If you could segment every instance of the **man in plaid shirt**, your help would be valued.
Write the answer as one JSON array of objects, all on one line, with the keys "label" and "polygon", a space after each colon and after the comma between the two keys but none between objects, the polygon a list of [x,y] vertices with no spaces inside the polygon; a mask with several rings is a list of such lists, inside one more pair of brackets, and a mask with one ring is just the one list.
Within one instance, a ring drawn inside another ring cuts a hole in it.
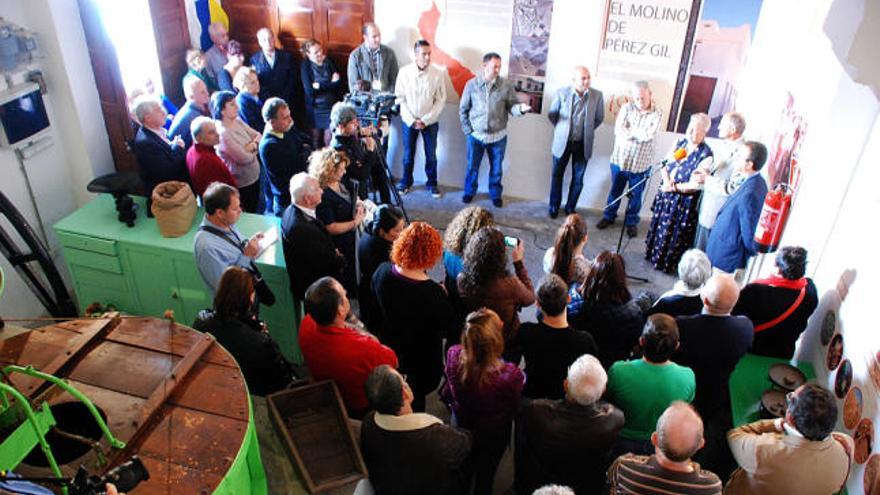
[{"label": "man in plaid shirt", "polygon": [[[636,81],[632,88],[632,100],[622,107],[617,117],[615,127],[615,146],[610,158],[611,186],[606,204],[609,204],[624,192],[626,186],[632,187],[632,196],[629,200],[626,210],[624,223],[628,237],[636,237],[645,183],[638,184],[646,175],[654,156],[654,138],[659,127],[662,114],[652,100],[652,93],[646,81]],[[606,228],[615,222],[621,200],[614,204],[606,207],[602,218],[596,227],[600,230]]]}]

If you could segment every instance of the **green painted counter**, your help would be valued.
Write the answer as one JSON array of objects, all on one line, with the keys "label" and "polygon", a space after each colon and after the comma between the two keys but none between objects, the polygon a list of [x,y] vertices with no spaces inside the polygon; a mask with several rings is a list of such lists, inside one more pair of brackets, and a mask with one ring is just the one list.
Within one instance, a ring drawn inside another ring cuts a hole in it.
[{"label": "green painted counter", "polygon": [[[63,249],[64,256],[72,277],[81,313],[94,301],[110,304],[127,314],[162,317],[167,309],[173,310],[177,321],[190,326],[199,311],[212,306],[212,298],[198,272],[193,255],[193,238],[203,217],[203,210],[199,209],[189,233],[179,238],[165,238],[160,235],[155,219],[144,217],[144,198],[134,197],[139,207],[134,227],[130,228],[118,221],[113,198],[107,194],[100,194],[93,200],[54,225]],[[280,239],[257,259],[258,266],[278,299],[272,307],[261,306],[261,317],[268,325],[270,333],[288,359],[303,363],[297,340],[298,323],[301,317],[293,302]],[[244,213],[236,226],[247,237],[274,227],[280,230],[280,218]]]},{"label": "green painted counter", "polygon": [[[774,364],[782,362],[792,364],[789,360],[755,355],[747,353],[739,362],[729,380],[729,386],[733,425],[737,427],[760,419],[759,414],[761,397],[764,391],[772,386],[768,375],[770,367]],[[815,370],[810,362],[799,362],[795,365],[804,373],[808,381],[815,379]]]},{"label": "green painted counter", "polygon": [[253,413],[253,404],[249,397],[249,418],[248,427],[242,447],[229,470],[213,493],[217,495],[240,495],[244,494],[255,495],[268,495],[267,479],[260,455],[260,451]]}]

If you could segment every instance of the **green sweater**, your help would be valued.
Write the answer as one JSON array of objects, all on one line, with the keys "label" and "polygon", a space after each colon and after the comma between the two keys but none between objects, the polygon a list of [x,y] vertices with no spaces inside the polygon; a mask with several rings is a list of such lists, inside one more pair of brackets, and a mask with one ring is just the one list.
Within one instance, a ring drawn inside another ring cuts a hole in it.
[{"label": "green sweater", "polygon": [[613,364],[609,370],[606,396],[608,401],[616,405],[624,412],[626,420],[625,425],[619,435],[624,438],[639,440],[649,440],[655,429],[658,418],[673,401],[679,400],[691,403],[695,396],[695,375],[691,369],[671,362],[659,365],[640,360],[620,361]]}]

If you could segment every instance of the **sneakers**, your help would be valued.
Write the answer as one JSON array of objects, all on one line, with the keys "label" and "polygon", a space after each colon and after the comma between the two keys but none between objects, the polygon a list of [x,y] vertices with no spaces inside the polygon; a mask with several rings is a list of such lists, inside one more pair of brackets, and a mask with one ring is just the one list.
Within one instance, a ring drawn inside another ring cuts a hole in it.
[{"label": "sneakers", "polygon": [[495,198],[497,199],[492,199],[492,202],[495,207],[499,208],[503,207],[503,200],[500,198]]},{"label": "sneakers", "polygon": [[637,236],[638,234],[637,228],[636,225],[627,225],[626,228],[626,233],[629,238],[633,238]]},{"label": "sneakers", "polygon": [[399,183],[396,188],[399,193],[404,194],[408,194],[410,190],[410,186],[404,185],[406,184]]},{"label": "sneakers", "polygon": [[610,220],[603,217],[596,225],[596,229],[602,230],[614,224],[614,220]]},{"label": "sneakers", "polygon": [[438,187],[435,186],[430,188],[431,195],[434,199],[438,199],[442,198],[442,194]]},{"label": "sneakers", "polygon": [[466,204],[468,204],[472,202],[473,198],[473,196],[465,195],[462,198],[462,202]]}]

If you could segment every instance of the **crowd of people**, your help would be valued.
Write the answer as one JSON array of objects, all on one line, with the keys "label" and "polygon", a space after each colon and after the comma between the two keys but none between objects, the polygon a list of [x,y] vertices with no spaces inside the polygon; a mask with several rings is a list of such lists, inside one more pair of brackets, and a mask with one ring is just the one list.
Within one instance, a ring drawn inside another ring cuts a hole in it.
[{"label": "crowd of people", "polygon": [[[134,145],[147,188],[168,179],[190,182],[207,212],[194,240],[197,269],[214,296],[213,309],[200,313],[195,327],[212,333],[237,359],[251,392],[262,396],[285,387],[296,375],[259,319],[261,278],[254,262],[261,238],[244,239],[234,225],[244,210],[281,216],[281,242],[294,300],[306,310],[297,337],[311,379],[335,381],[349,417],[361,420],[361,449],[376,493],[491,493],[498,464],[513,437],[516,491],[529,493],[600,493],[610,488],[612,493],[833,493],[846,482],[852,439],[832,431],[837,415],[836,400],[822,387],[809,383],[791,393],[785,418],[733,427],[728,386],[732,371],[747,352],[789,359],[817,303],[816,287],[806,276],[807,251],[787,246],[776,255],[777,274],[742,286],[737,278],[755,249],[751,237],[766,187],[759,173],[768,153],[762,144],[742,139],[745,121],[731,112],[720,121],[724,149],[714,150],[704,141],[711,121],[697,113],[665,162],[648,232],[646,258],[662,271],[678,271],[679,282],[656,300],[631,295],[622,256],[606,251],[587,259],[588,226],[575,211],[596,128],[604,120],[602,92],[590,88],[590,71],[576,67],[571,86],[559,91],[548,113],[554,128],[550,216],[567,215],[543,261],[545,275],[536,285],[525,267],[523,241],[505,235],[487,209],[465,206],[443,230],[419,221],[407,224],[402,210],[386,203],[368,214],[365,200],[371,187],[388,203],[392,186],[405,193],[413,187],[413,158],[419,134],[424,140],[428,191],[438,197],[436,150],[439,114],[446,100],[444,75],[430,64],[430,43],[415,43],[413,64],[400,68],[374,24],[364,25],[363,44],[351,53],[346,76],[350,86],[397,92],[404,129],[404,175],[395,186],[384,174],[379,136],[362,134],[354,107],[339,102],[344,80],[317,40],[306,41],[298,78],[293,55],[275,47],[275,34],[265,28],[255,33],[261,49],[246,66],[240,43],[228,39],[225,26],[211,25],[212,49],[186,55],[190,69],[182,82],[187,101],[169,123],[161,101],[145,95],[134,101],[133,113],[140,126]],[[480,73],[466,85],[460,107],[461,126],[467,136],[467,168],[463,203],[474,200],[482,155],[489,154],[489,194],[495,207],[502,207],[502,163],[507,140],[507,119],[530,111],[500,74],[501,56],[487,53]],[[611,163],[612,187],[598,229],[614,224],[621,193],[631,192],[624,223],[627,234],[635,237],[645,178],[649,177],[660,116],[647,83],[638,82],[617,118]],[[305,93],[310,135],[294,128],[290,105],[297,91]],[[426,412],[426,397],[436,391],[451,413],[450,425]],[[566,202],[562,204],[562,178],[570,160],[573,175]],[[536,304],[537,322],[520,323],[521,310]],[[441,262],[446,276],[438,283],[427,273]]]}]

